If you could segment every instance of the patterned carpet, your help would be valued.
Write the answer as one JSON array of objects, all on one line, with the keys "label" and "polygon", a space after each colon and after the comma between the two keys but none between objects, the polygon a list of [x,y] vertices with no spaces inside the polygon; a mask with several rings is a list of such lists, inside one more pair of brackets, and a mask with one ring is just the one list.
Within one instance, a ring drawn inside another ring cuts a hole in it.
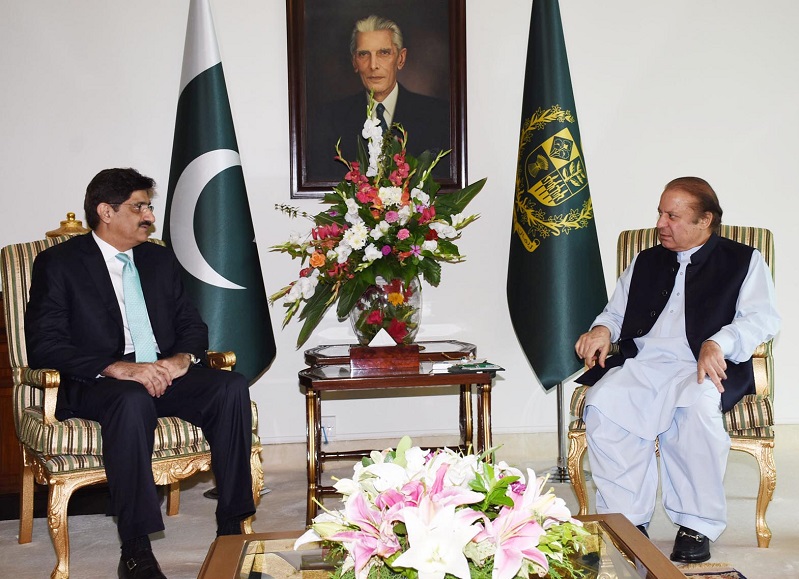
[{"label": "patterned carpet", "polygon": [[696,579],[746,579],[745,576],[726,563],[702,563],[700,564],[692,564],[679,566],[680,570],[688,577]]}]

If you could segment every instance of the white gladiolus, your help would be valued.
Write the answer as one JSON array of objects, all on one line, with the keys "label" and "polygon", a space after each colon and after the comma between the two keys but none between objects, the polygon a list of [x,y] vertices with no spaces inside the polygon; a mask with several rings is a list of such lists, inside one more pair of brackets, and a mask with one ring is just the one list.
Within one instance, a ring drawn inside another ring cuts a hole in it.
[{"label": "white gladiolus", "polygon": [[368,118],[365,122],[362,131],[362,135],[368,142],[369,166],[366,173],[367,177],[372,177],[377,175],[377,168],[383,140],[382,131],[379,120]]},{"label": "white gladiolus", "polygon": [[286,295],[284,301],[287,303],[292,303],[297,301],[300,299],[308,300],[314,295],[316,287],[318,283],[319,270],[314,269],[309,277],[303,277],[297,280],[292,286],[290,290]]},{"label": "white gladiolus", "polygon": [[431,252],[435,253],[438,248],[438,242],[435,240],[427,240],[422,243],[422,250]]},{"label": "white gladiolus", "polygon": [[409,204],[401,208],[398,212],[399,216],[399,223],[402,225],[406,225],[409,221],[412,214],[412,210]]},{"label": "white gladiolus", "polygon": [[374,244],[369,244],[365,249],[363,260],[365,262],[370,262],[374,261],[383,257],[381,250],[377,248]]},{"label": "white gladiolus", "polygon": [[420,204],[426,207],[429,207],[430,201],[429,195],[423,191],[415,187],[411,192],[411,198],[415,200]]},{"label": "white gladiolus", "polygon": [[348,210],[345,216],[345,220],[350,223],[354,225],[363,222],[362,218],[358,215],[358,211],[360,206],[356,200],[352,198],[348,198],[345,202]]},{"label": "white gladiolus", "polygon": [[370,233],[370,237],[375,240],[377,240],[384,236],[390,229],[391,225],[387,221],[383,220],[378,223],[372,230]]},{"label": "white gladiolus", "polygon": [[447,223],[441,222],[436,221],[429,224],[429,228],[435,230],[440,238],[451,239],[457,237],[457,232],[455,228]]},{"label": "white gladiolus", "polygon": [[335,250],[337,257],[337,263],[341,264],[345,263],[348,259],[353,249],[348,245],[344,243],[340,243]]}]

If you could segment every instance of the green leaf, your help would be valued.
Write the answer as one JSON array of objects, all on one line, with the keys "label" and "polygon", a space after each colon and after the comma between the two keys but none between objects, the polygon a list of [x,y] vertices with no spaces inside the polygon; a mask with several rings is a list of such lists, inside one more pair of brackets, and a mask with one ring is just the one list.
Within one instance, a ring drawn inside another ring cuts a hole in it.
[{"label": "green leaf", "polygon": [[412,440],[409,436],[405,435],[399,442],[395,451],[395,463],[404,468],[407,466],[407,461],[405,455],[406,451],[412,447]]},{"label": "green leaf", "polygon": [[456,192],[448,193],[437,196],[435,204],[437,213],[448,215],[455,215],[461,213],[475,196],[481,191],[486,182],[487,178],[484,178]]},{"label": "green leaf", "polygon": [[424,278],[431,286],[436,287],[439,285],[441,278],[441,267],[440,263],[433,259],[426,259],[419,261],[418,268]]},{"label": "green leaf", "polygon": [[460,256],[459,249],[453,242],[443,239],[438,238],[438,252],[443,255],[450,256]]},{"label": "green leaf", "polygon": [[327,310],[332,304],[331,299],[333,295],[333,289],[331,285],[318,284],[314,295],[307,301],[305,306],[299,316],[299,319],[306,319],[298,335],[297,346],[298,350],[305,343],[324,315]]},{"label": "green leaf", "polygon": [[416,158],[416,172],[411,183],[411,188],[417,187],[421,178],[430,168],[436,158],[430,151],[425,151]]},{"label": "green leaf", "polygon": [[343,284],[339,292],[337,311],[338,318],[343,319],[347,317],[361,296],[370,284],[366,282],[362,276],[357,276],[347,283]]}]

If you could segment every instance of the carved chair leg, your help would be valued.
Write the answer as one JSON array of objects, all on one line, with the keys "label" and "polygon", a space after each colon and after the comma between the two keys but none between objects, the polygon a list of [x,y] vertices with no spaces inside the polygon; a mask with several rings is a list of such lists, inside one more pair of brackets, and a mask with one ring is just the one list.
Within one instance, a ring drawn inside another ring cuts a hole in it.
[{"label": "carved chair leg", "polygon": [[569,475],[572,487],[578,501],[580,515],[588,515],[588,501],[586,485],[584,474],[582,466],[584,456],[587,449],[587,439],[584,431],[569,431],[568,436],[570,442],[567,463]]},{"label": "carved chair leg", "polygon": [[34,476],[31,462],[27,457],[25,448],[21,446],[22,462],[20,496],[19,544],[31,543],[32,539],[34,484]]},{"label": "carved chair leg", "polygon": [[169,516],[173,516],[178,514],[180,505],[180,481],[176,481],[166,485],[167,489],[166,506],[166,514]]},{"label": "carved chair leg", "polygon": [[758,464],[760,477],[756,508],[756,531],[758,548],[768,548],[772,535],[766,520],[766,511],[772,498],[776,485],[776,471],[773,454],[774,440],[732,439],[731,449],[749,453],[755,458]]},{"label": "carved chair leg", "polygon": [[[264,475],[262,467],[260,452],[261,452],[261,445],[253,446],[251,454],[251,469],[253,497],[256,508],[259,503],[264,485]],[[246,518],[242,522],[242,532],[245,534],[253,534],[252,522],[255,515]]]},{"label": "carved chair leg", "polygon": [[76,480],[67,478],[51,480],[48,503],[48,525],[53,544],[56,552],[57,562],[50,579],[67,579],[69,575],[69,544],[67,511],[70,497],[79,484]]}]

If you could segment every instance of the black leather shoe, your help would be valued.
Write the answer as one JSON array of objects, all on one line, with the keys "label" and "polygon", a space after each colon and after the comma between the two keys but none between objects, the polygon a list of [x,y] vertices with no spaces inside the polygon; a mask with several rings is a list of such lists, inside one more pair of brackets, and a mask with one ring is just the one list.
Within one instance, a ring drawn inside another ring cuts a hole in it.
[{"label": "black leather shoe", "polygon": [[700,563],[706,561],[711,558],[708,538],[700,533],[684,526],[680,526],[675,540],[673,552],[670,557],[671,561],[686,563]]},{"label": "black leather shoe", "polygon": [[127,559],[121,559],[118,568],[118,575],[119,579],[166,579],[166,577],[162,572],[156,558],[151,550],[139,551],[134,557]]},{"label": "black leather shoe", "polygon": [[642,524],[643,525],[637,525],[636,528],[644,535],[648,538],[649,538],[648,532],[646,526]]}]

